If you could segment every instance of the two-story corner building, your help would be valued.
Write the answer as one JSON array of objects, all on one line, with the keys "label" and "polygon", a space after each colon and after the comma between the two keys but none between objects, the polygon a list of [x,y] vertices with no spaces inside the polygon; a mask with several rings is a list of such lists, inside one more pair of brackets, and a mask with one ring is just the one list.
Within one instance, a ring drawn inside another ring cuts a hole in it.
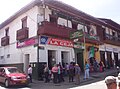
[{"label": "two-story corner building", "polygon": [[[37,78],[43,73],[43,63],[47,63],[50,69],[51,69],[54,63],[58,63],[61,62],[62,64],[66,63],[75,62],[79,64],[82,70],[84,70],[84,62],[88,60],[89,59],[94,58],[98,60],[96,61],[100,61],[100,53],[103,53],[98,50],[103,48],[98,46],[105,45],[106,48],[108,43],[104,44],[100,41],[100,40],[99,36],[102,30],[101,29],[104,23],[98,19],[91,16],[74,8],[59,1],[53,0],[35,0],[23,8],[14,15],[8,19],[0,25],[0,43],[1,41],[0,48],[0,66],[16,66],[22,69],[27,73],[27,70],[29,63],[32,64],[33,70],[33,76],[34,74],[36,79]],[[109,25],[105,25],[105,27],[109,27]]]},{"label": "two-story corner building", "polygon": [[101,30],[102,31],[98,30],[100,32],[98,32],[101,39],[101,40],[104,44],[99,46],[100,53],[101,59],[104,63],[106,67],[111,68],[111,67],[120,66],[119,60],[120,58],[120,25],[113,21],[109,19],[99,18],[100,20],[104,21],[104,23],[101,29]]},{"label": "two-story corner building", "polygon": [[[38,27],[38,33],[40,37],[40,47],[41,47],[49,50],[40,50],[40,53],[47,51],[45,54],[46,54],[47,59],[49,67],[53,66],[52,65],[53,60],[57,59],[56,60],[57,63],[60,62],[68,63],[72,61],[73,61],[79,64],[82,70],[84,69],[84,62],[91,58],[95,57],[99,62],[100,60],[99,46],[101,43],[98,36],[97,35],[97,28],[98,28],[102,26],[101,24],[102,22],[95,18],[83,12],[79,11],[76,9],[70,6],[57,1],[51,0],[53,1],[49,1],[45,0],[47,1],[44,3],[47,8],[48,6],[51,12],[47,18],[46,13],[49,12],[45,8],[44,11],[45,17],[44,15],[44,20]],[[68,43],[64,42],[67,41]],[[64,46],[64,48],[61,47]],[[71,42],[72,40],[72,44]],[[67,44],[69,45],[66,45]],[[66,46],[68,47],[65,47]],[[69,51],[70,50],[72,51]]]}]

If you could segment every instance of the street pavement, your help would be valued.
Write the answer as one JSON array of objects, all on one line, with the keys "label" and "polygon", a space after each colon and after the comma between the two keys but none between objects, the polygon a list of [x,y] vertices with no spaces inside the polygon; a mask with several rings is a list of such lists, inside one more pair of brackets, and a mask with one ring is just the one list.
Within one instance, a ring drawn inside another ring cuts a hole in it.
[{"label": "street pavement", "polygon": [[[75,85],[75,82],[70,82],[69,84],[68,79],[68,77],[65,77],[65,82],[64,82],[57,84],[53,84],[53,83],[51,80],[50,83],[44,83],[44,81],[33,80],[33,83],[29,84],[29,86],[27,87],[23,87],[15,86],[17,87],[3,88],[5,87],[0,85],[0,89],[82,89],[83,86],[84,87],[86,84],[88,86],[90,84],[94,84],[92,83],[97,84],[99,83],[96,82],[103,80],[104,80],[105,77],[109,75],[113,75],[116,76],[117,74],[117,70],[115,69],[108,69],[104,72],[99,73],[101,72],[96,72],[90,73],[90,78],[86,80],[82,79],[84,78],[84,73],[81,74],[80,79],[80,85]],[[99,84],[100,84],[104,85],[102,86],[105,87],[104,82],[100,83]],[[105,89],[106,88],[99,88],[101,89]],[[84,89],[89,89],[87,88],[83,88]],[[95,87],[100,86],[98,85]],[[95,89],[97,88],[92,88]]]},{"label": "street pavement", "polygon": [[80,77],[80,85],[75,85],[75,82],[70,82],[69,84],[68,79],[68,77],[65,77],[65,82],[64,82],[57,84],[53,84],[52,80],[50,83],[44,83],[44,81],[38,81],[34,80],[34,83],[30,84],[30,88],[33,89],[70,89],[80,86],[80,87],[88,84],[94,83],[101,80],[104,80],[105,77],[109,75],[113,75],[116,76],[117,74],[117,70],[115,69],[108,69],[104,72],[99,73],[101,72],[96,72],[90,73],[90,78],[86,80],[84,80],[84,74],[82,73]]}]

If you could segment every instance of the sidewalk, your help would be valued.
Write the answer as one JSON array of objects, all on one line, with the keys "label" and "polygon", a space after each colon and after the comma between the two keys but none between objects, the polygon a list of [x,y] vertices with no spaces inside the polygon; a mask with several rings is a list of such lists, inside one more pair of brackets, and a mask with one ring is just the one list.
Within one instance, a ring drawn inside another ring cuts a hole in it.
[{"label": "sidewalk", "polygon": [[70,82],[69,84],[68,79],[68,77],[64,77],[65,81],[65,82],[60,83],[56,84],[54,84],[51,80],[50,83],[44,83],[44,81],[33,80],[33,83],[31,84],[30,85],[32,89],[68,89],[72,87],[80,86],[94,82],[104,79],[106,76],[110,75],[114,75],[114,77],[117,73],[117,70],[115,69],[108,69],[106,70],[105,71],[100,73],[101,72],[96,72],[90,73],[90,78],[86,80],[82,79],[84,78],[84,74],[83,72],[80,76],[80,85],[75,85],[75,82]]}]

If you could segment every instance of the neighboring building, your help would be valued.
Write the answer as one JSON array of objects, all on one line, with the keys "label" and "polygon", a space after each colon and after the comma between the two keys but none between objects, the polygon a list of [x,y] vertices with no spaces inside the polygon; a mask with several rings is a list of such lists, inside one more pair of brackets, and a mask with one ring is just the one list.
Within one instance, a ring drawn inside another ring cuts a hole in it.
[{"label": "neighboring building", "polygon": [[99,31],[99,35],[101,35],[101,40],[104,44],[100,46],[100,47],[99,50],[100,48],[101,61],[102,59],[104,63],[108,68],[116,66],[120,66],[119,62],[120,60],[120,25],[113,21],[109,19],[106,19],[100,18],[100,20],[104,21],[105,24],[103,24],[102,29],[102,31]]},{"label": "neighboring building", "polygon": [[[36,0],[34,1],[23,8],[14,15],[0,25],[0,43],[1,41],[0,50],[0,66],[16,66],[22,69],[26,72],[28,67],[29,63],[32,64],[33,70],[34,77],[37,78],[42,74],[42,70],[43,64],[47,63],[50,69],[54,65],[52,64],[61,62],[62,64],[66,63],[75,62],[79,64],[82,70],[84,70],[84,62],[94,57],[99,61],[104,57],[99,57],[102,56],[102,47],[105,43],[105,48],[109,44],[113,45],[114,51],[115,52],[117,47],[119,48],[119,42],[117,43],[118,45],[110,43],[108,43],[104,41],[103,40],[104,35],[102,34],[103,30],[102,26],[106,27],[106,28],[110,26],[108,25],[107,25],[102,21],[76,9],[59,1],[53,0],[47,0],[39,1],[41,0]],[[120,49],[117,49],[117,53],[118,52],[120,51]],[[115,54],[115,55],[119,55],[119,53]],[[101,38],[98,37],[100,36]]]}]

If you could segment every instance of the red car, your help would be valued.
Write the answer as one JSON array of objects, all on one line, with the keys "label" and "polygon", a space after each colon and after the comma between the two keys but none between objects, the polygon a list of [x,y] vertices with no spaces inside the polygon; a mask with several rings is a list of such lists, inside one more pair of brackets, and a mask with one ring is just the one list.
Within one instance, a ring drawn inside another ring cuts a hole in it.
[{"label": "red car", "polygon": [[0,82],[5,84],[5,87],[9,87],[11,85],[28,85],[29,81],[28,83],[28,78],[26,74],[25,74],[16,67],[0,67]]}]

